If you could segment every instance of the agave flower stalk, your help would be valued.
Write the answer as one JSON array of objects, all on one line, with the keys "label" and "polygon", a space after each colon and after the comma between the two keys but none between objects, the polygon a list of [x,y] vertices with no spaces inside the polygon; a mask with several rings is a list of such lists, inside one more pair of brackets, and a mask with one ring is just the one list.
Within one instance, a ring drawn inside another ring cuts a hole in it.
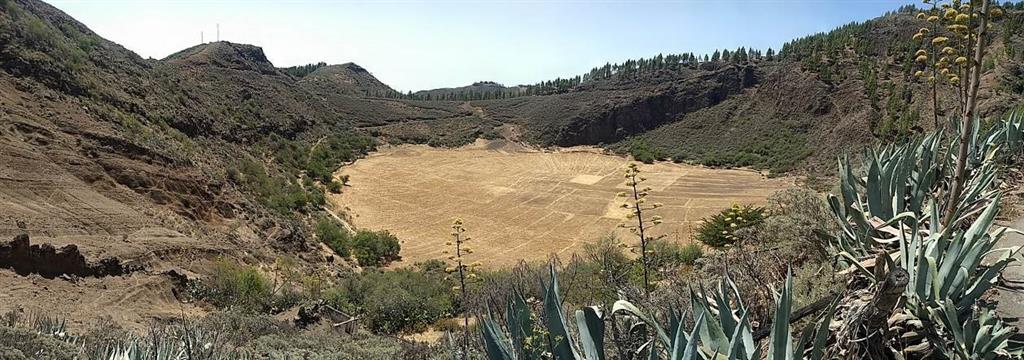
[{"label": "agave flower stalk", "polygon": [[[454,247],[454,252],[447,258],[454,263],[453,266],[446,268],[446,272],[450,274],[456,273],[459,285],[454,288],[459,291],[461,302],[465,307],[468,299],[467,290],[467,282],[476,278],[476,274],[472,270],[480,266],[480,262],[475,262],[471,264],[466,264],[464,257],[474,251],[466,244],[471,238],[465,235],[466,230],[462,219],[456,219],[453,223],[451,232],[452,240],[445,244]],[[469,359],[470,338],[469,331],[469,315],[466,311],[463,315],[464,324],[464,342],[462,352],[464,358]],[[443,252],[448,253],[448,249]]]},{"label": "agave flower stalk", "polygon": [[637,163],[630,163],[625,171],[626,185],[630,191],[626,193],[619,193],[619,197],[628,197],[629,201],[621,206],[630,211],[626,217],[627,222],[635,220],[635,224],[622,223],[621,227],[627,228],[639,238],[643,275],[643,288],[645,295],[650,293],[650,255],[649,244],[656,239],[647,234],[651,227],[661,224],[662,220],[660,216],[655,215],[645,219],[644,212],[662,207],[660,203],[647,204],[647,197],[652,188],[641,186],[647,179],[640,175],[641,171]]}]

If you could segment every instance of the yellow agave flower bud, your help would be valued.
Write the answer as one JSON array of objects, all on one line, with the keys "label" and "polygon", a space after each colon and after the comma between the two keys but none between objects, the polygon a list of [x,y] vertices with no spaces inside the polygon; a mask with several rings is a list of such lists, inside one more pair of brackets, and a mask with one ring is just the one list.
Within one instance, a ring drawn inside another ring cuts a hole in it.
[{"label": "yellow agave flower bud", "polygon": [[940,37],[942,36],[932,39],[932,44],[937,46],[941,46],[947,43],[949,39],[946,37]]},{"label": "yellow agave flower bud", "polygon": [[927,34],[931,31],[930,30],[929,28],[923,28],[919,29],[919,32],[923,34]]},{"label": "yellow agave flower bud", "polygon": [[937,22],[939,21],[939,17],[934,15],[930,16],[927,19],[928,22]]},{"label": "yellow agave flower bud", "polygon": [[949,79],[949,82],[955,85],[959,84],[960,80],[960,78],[958,77],[953,77]]},{"label": "yellow agave flower bud", "polygon": [[944,68],[940,70],[940,73],[944,75],[946,75],[948,74],[950,70],[948,68]]},{"label": "yellow agave flower bud", "polygon": [[925,50],[921,49],[915,53],[915,56],[919,56],[926,55],[927,53]]},{"label": "yellow agave flower bud", "polygon": [[968,59],[965,57],[962,56],[955,59],[955,63],[958,65],[963,66],[968,63]]},{"label": "yellow agave flower bud", "polygon": [[916,57],[915,61],[919,63],[925,63],[928,59],[929,58],[925,55],[921,55],[917,57]]},{"label": "yellow agave flower bud", "polygon": [[917,71],[916,71],[914,75],[917,77],[922,77],[924,75],[924,71],[919,70]]},{"label": "yellow agave flower bud", "polygon": [[942,51],[944,54],[949,55],[953,55],[957,52],[956,51],[954,48],[950,47],[946,46],[948,47],[943,48]]},{"label": "yellow agave flower bud", "polygon": [[926,14],[924,12],[920,12],[915,16],[919,19],[924,19],[926,18]]},{"label": "yellow agave flower bud", "polygon": [[920,33],[915,33],[912,38],[914,39],[912,40],[918,41],[916,40],[921,40],[924,36],[924,34]]},{"label": "yellow agave flower bud", "polygon": [[960,13],[956,10],[951,8],[949,9],[948,9],[944,12],[943,17],[947,19],[952,19],[956,17]]},{"label": "yellow agave flower bud", "polygon": [[1002,17],[1004,13],[1002,9],[998,7],[994,8],[989,11],[989,14],[992,18],[997,19]]},{"label": "yellow agave flower bud", "polygon": [[970,19],[970,17],[968,15],[964,14],[960,14],[955,17],[954,21],[958,23],[965,23],[969,21]]},{"label": "yellow agave flower bud", "polygon": [[936,79],[934,76],[932,76],[928,78],[928,82],[931,83],[935,83]]}]

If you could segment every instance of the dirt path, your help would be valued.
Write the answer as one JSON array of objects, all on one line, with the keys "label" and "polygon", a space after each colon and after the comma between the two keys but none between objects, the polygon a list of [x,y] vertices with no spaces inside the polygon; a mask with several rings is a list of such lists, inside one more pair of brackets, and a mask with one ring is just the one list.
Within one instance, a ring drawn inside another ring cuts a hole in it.
[{"label": "dirt path", "polygon": [[355,233],[356,229],[352,226],[346,220],[341,217],[333,210],[332,210],[330,206],[324,206],[320,207],[325,211],[346,229],[350,233]]},{"label": "dirt path", "polygon": [[468,101],[460,105],[462,109],[473,112],[478,117],[485,120],[491,120],[491,118],[482,107],[474,106]]},{"label": "dirt path", "polygon": [[[999,286],[999,291],[995,298],[999,304],[997,310],[1011,325],[1015,326],[1019,329],[1024,329],[1024,261],[1019,261],[1009,265],[1003,274],[1003,286]],[[1011,233],[1003,238],[999,246],[1001,248],[1019,246],[1024,246],[1024,236],[1016,233]],[[1024,215],[1010,222],[1004,222],[999,225],[1007,226],[1015,229],[1024,230]]]}]

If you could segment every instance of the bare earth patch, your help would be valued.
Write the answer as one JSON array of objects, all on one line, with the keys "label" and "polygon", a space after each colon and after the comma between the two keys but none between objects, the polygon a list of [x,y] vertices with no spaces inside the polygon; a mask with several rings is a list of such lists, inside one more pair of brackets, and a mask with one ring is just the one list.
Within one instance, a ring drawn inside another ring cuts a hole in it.
[{"label": "bare earth patch", "polygon": [[[334,205],[350,214],[353,225],[359,228],[391,231],[402,240],[402,265],[430,259],[442,259],[453,219],[461,217],[469,231],[475,253],[470,257],[492,267],[509,266],[521,260],[542,260],[553,254],[566,256],[607,234],[615,232],[628,242],[636,240],[619,227],[625,213],[616,194],[626,190],[623,173],[629,162],[627,158],[604,154],[596,148],[572,148],[553,151],[537,151],[479,141],[473,145],[457,149],[436,149],[423,146],[401,146],[384,149],[339,170],[338,175],[350,175],[350,186],[329,198]],[[734,203],[761,203],[774,191],[791,186],[794,180],[785,178],[768,179],[754,171],[713,169],[665,162],[641,167],[648,180],[645,185],[652,188],[648,201],[664,203],[664,207],[653,213],[663,216],[666,222],[654,231],[678,242],[690,241],[691,230],[701,219]]]}]

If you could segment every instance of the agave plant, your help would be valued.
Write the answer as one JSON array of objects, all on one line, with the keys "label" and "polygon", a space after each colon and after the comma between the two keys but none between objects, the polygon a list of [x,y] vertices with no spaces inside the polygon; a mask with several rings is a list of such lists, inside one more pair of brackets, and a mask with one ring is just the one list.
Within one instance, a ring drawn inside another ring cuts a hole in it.
[{"label": "agave plant", "polygon": [[942,301],[937,306],[929,309],[932,319],[938,319],[941,330],[948,333],[947,337],[953,340],[938,349],[948,358],[964,360],[976,360],[1001,358],[1020,357],[1021,353],[1018,349],[1011,349],[1009,341],[1010,337],[1016,333],[1015,329],[1004,324],[994,313],[992,309],[985,307],[973,309],[967,313],[967,317],[963,318],[952,302]]},{"label": "agave plant", "polygon": [[[612,307],[611,315],[631,318],[653,330],[653,337],[634,351],[639,354],[646,354],[646,359],[696,360],[700,359],[751,360],[762,358],[762,345],[756,342],[746,309],[733,282],[727,278],[720,282],[716,293],[708,295],[705,291],[691,292],[691,303],[694,326],[687,332],[680,311],[670,311],[667,327],[629,301],[620,299]],[[509,301],[505,327],[511,336],[507,335],[493,315],[482,319],[482,334],[484,346],[489,359],[496,360],[550,358],[559,359],[605,359],[604,324],[605,318],[598,307],[586,307],[575,312],[578,337],[572,336],[565,322],[558,292],[557,275],[552,267],[550,284],[546,286],[543,308],[546,327],[540,332],[534,328],[536,318],[520,294],[514,295]],[[812,331],[806,331],[804,337],[794,343],[790,323],[792,304],[793,282],[790,274],[778,298],[776,313],[773,321],[766,355],[768,359],[803,359],[807,355],[814,360],[820,360],[823,356],[834,306],[828,309]],[[540,347],[536,346],[538,337],[542,343]]]},{"label": "agave plant", "polygon": [[924,213],[925,203],[934,190],[943,168],[940,143],[941,134],[933,134],[921,140],[909,143],[902,146],[891,146],[866,153],[868,174],[864,179],[856,177],[848,156],[840,161],[840,194],[828,196],[830,208],[838,220],[842,233],[832,245],[834,251],[850,254],[856,257],[870,256],[876,248],[892,248],[892,239],[880,231],[882,227],[892,225],[887,221],[907,212],[917,215]]},{"label": "agave plant", "polygon": [[879,251],[895,252],[899,245],[900,233],[897,222],[925,223],[919,227],[933,230],[952,231],[956,229],[942,229],[937,213],[952,207],[956,224],[975,217],[994,200],[998,193],[994,185],[999,170],[994,160],[1002,149],[1019,148],[1024,134],[1024,120],[1014,112],[1009,118],[1000,122],[985,137],[975,133],[971,138],[969,169],[970,177],[960,197],[954,201],[937,196],[941,189],[948,188],[949,174],[954,154],[944,149],[958,147],[959,136],[954,136],[950,144],[943,146],[941,132],[928,135],[922,139],[899,146],[889,146],[867,152],[865,167],[868,173],[862,178],[856,177],[849,157],[840,160],[840,195],[829,195],[829,205],[843,232],[832,243],[833,250],[842,256],[845,265],[856,266],[857,261],[872,257]]},{"label": "agave plant", "polygon": [[[951,303],[960,311],[965,311],[977,302],[983,294],[995,285],[998,277],[1020,251],[1021,247],[995,249],[996,245],[1007,232],[1020,232],[1007,228],[994,226],[995,217],[998,212],[1001,200],[998,195],[966,230],[946,231],[928,230],[923,232],[915,218],[909,226],[901,225],[909,230],[901,232],[899,259],[901,267],[909,272],[910,283],[906,291],[910,306],[920,303],[926,306],[933,306],[941,302]],[[931,217],[938,217],[938,211],[933,207]]]},{"label": "agave plant", "polygon": [[[855,178],[848,158],[840,163],[841,195],[829,197],[830,207],[842,230],[831,244],[841,261],[861,274],[863,279],[876,280],[865,259],[877,256],[887,262],[891,259],[908,273],[909,282],[904,291],[905,311],[901,310],[888,322],[891,327],[916,332],[909,337],[926,338],[925,346],[916,348],[924,351],[935,346],[949,358],[964,359],[987,358],[998,351],[1009,353],[1004,337],[1015,332],[988,310],[978,308],[981,297],[997,283],[998,277],[1020,251],[1020,247],[997,249],[996,245],[1006,233],[1017,231],[995,226],[994,220],[1001,203],[1000,193],[994,185],[998,174],[997,158],[1005,151],[1019,151],[1022,134],[1022,118],[1015,113],[982,135],[976,125],[970,137],[967,186],[959,198],[949,201],[941,191],[949,187],[948,170],[953,157],[940,144],[941,134],[933,134],[921,141],[869,152],[866,178]],[[951,208],[955,226],[943,227],[939,215]],[[948,148],[959,147],[956,136]]]},{"label": "agave plant", "polygon": [[575,312],[576,325],[580,333],[578,338],[573,337],[568,326],[559,292],[558,277],[552,264],[550,268],[551,280],[549,284],[541,283],[544,291],[543,314],[544,329],[538,332],[535,326],[537,319],[521,294],[513,294],[507,302],[506,327],[511,335],[507,336],[492,314],[482,319],[482,330],[485,350],[489,358],[497,360],[526,359],[535,359],[547,354],[552,358],[569,360],[582,359],[601,360],[605,359],[604,346],[604,318],[601,310],[596,307],[586,307]]}]

